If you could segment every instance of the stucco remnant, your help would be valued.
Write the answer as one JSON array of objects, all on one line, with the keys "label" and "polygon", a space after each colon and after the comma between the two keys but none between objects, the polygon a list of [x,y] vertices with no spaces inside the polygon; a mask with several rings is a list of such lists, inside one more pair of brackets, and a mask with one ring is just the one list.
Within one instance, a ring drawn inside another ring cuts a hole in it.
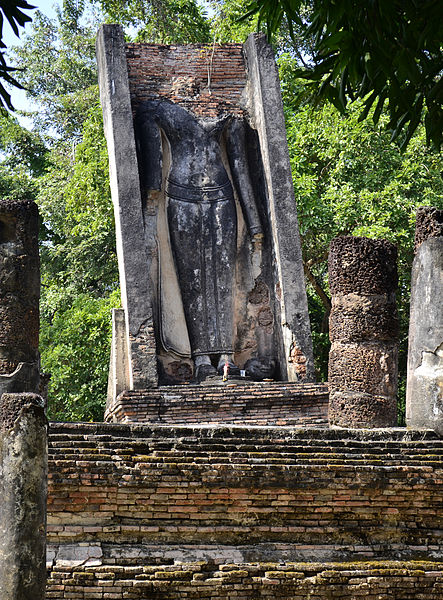
[{"label": "stucco remnant", "polygon": [[406,422],[409,427],[429,427],[443,434],[443,261],[443,211],[430,207],[421,207],[417,212],[415,244],[416,252],[412,268],[411,295],[406,406]]}]

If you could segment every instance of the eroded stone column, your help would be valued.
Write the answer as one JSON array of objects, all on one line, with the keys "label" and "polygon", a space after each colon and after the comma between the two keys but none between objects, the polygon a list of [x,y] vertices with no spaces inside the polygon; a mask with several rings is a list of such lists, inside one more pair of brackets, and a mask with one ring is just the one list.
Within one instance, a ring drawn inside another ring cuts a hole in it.
[{"label": "eroded stone column", "polygon": [[412,268],[410,321],[409,332],[407,386],[406,403],[406,422],[408,426],[431,428],[443,435],[443,211],[430,207],[418,208],[416,220],[415,256]]},{"label": "eroded stone column", "polygon": [[43,600],[45,596],[46,572],[45,547],[47,480],[47,427],[43,399],[38,395],[31,393],[4,393],[0,399],[0,600]]},{"label": "eroded stone column", "polygon": [[388,241],[354,237],[338,237],[332,241],[329,254],[329,283],[332,299],[332,308],[330,318],[330,331],[331,347],[329,359],[329,379],[330,393],[329,416],[330,424],[345,427],[387,427],[396,425],[397,362],[398,352],[397,334],[398,324],[395,295],[397,284],[396,247]]},{"label": "eroded stone column", "polygon": [[0,394],[4,392],[33,392],[38,390],[39,376],[39,356],[38,352],[39,332],[39,303],[40,281],[38,243],[38,210],[35,203],[28,201],[18,201],[0,200]]}]

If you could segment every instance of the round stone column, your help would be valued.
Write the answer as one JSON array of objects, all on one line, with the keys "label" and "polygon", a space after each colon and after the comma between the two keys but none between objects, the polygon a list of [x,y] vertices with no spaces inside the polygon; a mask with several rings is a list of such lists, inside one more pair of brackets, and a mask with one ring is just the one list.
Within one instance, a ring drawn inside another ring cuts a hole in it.
[{"label": "round stone column", "polygon": [[418,209],[416,218],[415,253],[412,269],[407,382],[406,405],[406,422],[409,427],[433,429],[443,435],[443,211],[430,207],[423,207]]},{"label": "round stone column", "polygon": [[34,393],[4,393],[0,399],[0,600],[43,600],[45,596],[46,572],[46,547],[45,542],[46,524],[47,470],[47,423],[44,411],[44,400]]},{"label": "round stone column", "polygon": [[36,204],[30,201],[18,201],[0,200],[0,392],[33,392],[38,390],[39,368],[38,344],[39,340],[39,303],[40,281],[38,243],[38,210]]},{"label": "round stone column", "polygon": [[354,237],[338,237],[331,242],[328,262],[330,291],[332,298],[332,307],[330,317],[330,330],[331,348],[329,358],[329,384],[330,390],[329,419],[330,425],[352,428],[370,428],[395,426],[397,422],[396,396],[397,392],[398,332],[398,323],[395,294],[397,286],[397,251],[395,246],[388,241]]}]

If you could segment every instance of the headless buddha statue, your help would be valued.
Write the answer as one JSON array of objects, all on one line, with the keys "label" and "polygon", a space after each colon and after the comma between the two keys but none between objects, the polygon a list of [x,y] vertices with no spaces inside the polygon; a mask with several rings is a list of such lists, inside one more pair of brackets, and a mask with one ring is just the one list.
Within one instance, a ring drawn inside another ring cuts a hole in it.
[{"label": "headless buddha statue", "polygon": [[245,151],[245,126],[243,120],[229,116],[209,120],[198,119],[183,107],[166,100],[142,102],[136,116],[136,140],[144,190],[160,190],[162,186],[162,131],[169,145],[170,153],[170,165],[164,186],[170,243],[180,290],[192,354],[195,363],[197,377],[203,378],[208,375],[222,372],[227,361],[233,369],[233,333],[234,287],[237,246],[237,215],[233,187],[222,159],[221,140],[225,140],[230,172],[250,235],[253,240],[261,239],[262,231],[250,180]]}]

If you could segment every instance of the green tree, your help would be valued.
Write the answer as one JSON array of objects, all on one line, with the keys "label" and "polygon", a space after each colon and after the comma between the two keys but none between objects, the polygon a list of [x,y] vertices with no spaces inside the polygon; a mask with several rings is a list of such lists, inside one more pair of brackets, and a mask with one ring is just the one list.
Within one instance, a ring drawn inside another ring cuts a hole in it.
[{"label": "green tree", "polygon": [[21,69],[16,76],[20,83],[26,90],[27,96],[38,105],[38,109],[33,113],[34,127],[59,141],[61,139],[71,142],[80,139],[85,116],[90,108],[98,99],[97,76],[95,58],[95,37],[99,22],[98,17],[93,15],[84,22],[82,2],[74,3],[65,1],[62,9],[57,9],[57,19],[50,19],[37,10],[35,14],[30,33],[24,37],[23,44],[11,50],[11,56]]},{"label": "green tree", "polygon": [[107,152],[103,130],[100,105],[91,108],[83,128],[82,140],[76,147],[75,158],[53,149],[50,156],[51,164],[38,182],[39,192],[37,199],[46,228],[47,240],[41,246],[42,272],[41,326],[41,348],[43,369],[51,373],[49,412],[51,418],[94,420],[102,418],[105,399],[110,346],[110,309],[119,305],[118,278],[112,205],[110,196]]},{"label": "green tree", "polygon": [[316,101],[327,99],[343,112],[349,100],[363,99],[361,117],[363,120],[374,105],[372,118],[377,122],[386,104],[390,119],[387,125],[392,133],[392,139],[400,139],[404,149],[421,121],[425,123],[426,141],[440,148],[443,138],[443,54],[442,50],[443,22],[441,15],[441,3],[437,0],[418,2],[414,0],[376,0],[372,2],[361,2],[357,0],[311,0],[307,3],[300,0],[255,0],[245,17],[258,13],[260,22],[265,21],[270,37],[278,32],[285,19],[295,40],[295,31],[302,31],[304,39],[313,41],[314,50],[309,63],[298,69],[297,75],[307,83],[299,94],[302,98],[308,95]]},{"label": "green tree", "polygon": [[105,403],[109,361],[109,350],[111,334],[110,313],[112,308],[118,306],[120,301],[118,290],[103,298],[98,298],[86,293],[64,294],[52,286],[45,293],[42,314],[42,323],[40,339],[42,364],[45,370],[51,374],[48,415],[53,420],[102,420]]},{"label": "green tree", "polygon": [[14,50],[14,57],[26,68],[19,76],[29,95],[39,106],[33,115],[35,132],[27,132],[10,119],[0,135],[0,144],[4,136],[5,158],[1,166],[6,169],[19,189],[21,170],[27,178],[29,192],[38,203],[42,220],[41,247],[41,353],[43,370],[52,374],[49,389],[49,418],[82,419],[101,419],[105,400],[110,343],[110,309],[118,303],[118,281],[113,224],[112,204],[110,197],[107,154],[99,103],[94,50],[95,37],[98,24],[94,16],[84,15],[85,3],[65,1],[55,20],[50,20],[38,12],[23,46]]},{"label": "green tree", "polygon": [[139,42],[162,43],[176,43],[180,44],[189,43],[207,43],[211,41],[210,25],[201,6],[196,0],[96,0],[106,17],[107,22],[116,22],[122,25],[136,30],[135,41]]}]

